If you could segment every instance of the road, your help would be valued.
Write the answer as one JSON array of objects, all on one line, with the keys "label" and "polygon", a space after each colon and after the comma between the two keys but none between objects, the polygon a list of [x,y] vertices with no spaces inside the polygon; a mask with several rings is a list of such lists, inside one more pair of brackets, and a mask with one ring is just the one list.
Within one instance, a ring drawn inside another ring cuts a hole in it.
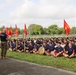
[{"label": "road", "polygon": [[76,75],[76,73],[75,73],[68,71],[60,69],[49,67],[36,64],[27,62],[14,59],[10,58],[6,58],[8,59],[2,60],[0,58],[0,75]]}]

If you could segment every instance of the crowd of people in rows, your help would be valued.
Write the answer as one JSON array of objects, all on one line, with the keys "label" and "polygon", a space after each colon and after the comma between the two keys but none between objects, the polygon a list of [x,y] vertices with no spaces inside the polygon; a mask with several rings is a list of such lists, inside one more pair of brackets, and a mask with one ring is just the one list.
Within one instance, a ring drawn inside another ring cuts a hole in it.
[{"label": "crowd of people in rows", "polygon": [[31,53],[38,54],[47,55],[51,56],[51,55],[55,57],[59,57],[63,56],[66,57],[71,58],[75,57],[76,51],[76,38],[74,37],[69,37],[65,38],[64,36],[64,38],[60,37],[56,38],[35,38],[21,39],[22,38],[16,39],[8,40],[8,47],[10,51],[14,51],[21,52]]}]

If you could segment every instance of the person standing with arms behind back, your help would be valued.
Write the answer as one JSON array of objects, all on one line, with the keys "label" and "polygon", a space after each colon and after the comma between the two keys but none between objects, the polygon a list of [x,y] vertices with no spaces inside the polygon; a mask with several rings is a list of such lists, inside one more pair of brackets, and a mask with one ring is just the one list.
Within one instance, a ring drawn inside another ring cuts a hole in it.
[{"label": "person standing with arms behind back", "polygon": [[7,46],[7,41],[8,35],[6,34],[6,30],[4,28],[1,34],[0,33],[1,45],[1,59],[5,59],[6,58]]}]

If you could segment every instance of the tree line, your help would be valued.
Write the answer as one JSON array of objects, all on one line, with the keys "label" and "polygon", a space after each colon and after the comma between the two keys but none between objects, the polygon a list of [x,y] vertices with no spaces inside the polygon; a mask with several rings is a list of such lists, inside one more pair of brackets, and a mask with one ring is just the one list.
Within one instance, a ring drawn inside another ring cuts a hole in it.
[{"label": "tree line", "polygon": [[[58,25],[54,24],[50,25],[48,28],[44,28],[40,25],[36,24],[30,24],[28,28],[27,29],[28,34],[31,35],[44,35],[44,34],[48,35],[61,34],[65,34],[65,32],[64,27],[60,27],[62,28],[58,27]],[[72,27],[71,30],[70,34],[76,34],[76,27]],[[22,29],[18,28],[18,30],[19,34],[23,34],[24,30],[25,29]],[[1,30],[6,27],[3,26],[1,28],[0,26],[0,30]],[[14,29],[16,28],[12,28],[12,33],[14,33]],[[8,27],[8,29],[9,29],[9,28]]]},{"label": "tree line", "polygon": [[[31,24],[30,26],[29,24],[28,31],[30,35],[39,35],[44,34],[48,35],[61,34],[65,34],[65,32],[64,27],[60,27],[62,28],[58,27],[58,25],[54,24],[50,25],[48,28],[44,28],[40,25],[35,24]],[[70,34],[76,34],[76,27],[72,27],[71,30]]]}]

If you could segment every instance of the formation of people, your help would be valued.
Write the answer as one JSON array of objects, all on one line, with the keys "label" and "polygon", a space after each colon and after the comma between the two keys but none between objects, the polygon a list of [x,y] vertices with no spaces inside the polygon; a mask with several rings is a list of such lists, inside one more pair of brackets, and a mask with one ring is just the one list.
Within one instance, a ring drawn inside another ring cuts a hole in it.
[{"label": "formation of people", "polygon": [[58,57],[65,56],[63,57],[71,58],[75,57],[76,51],[76,38],[74,37],[70,37],[64,38],[61,37],[57,38],[35,38],[21,39],[22,38],[18,39],[14,39],[10,40],[7,41],[9,50],[12,51],[23,52],[30,53],[39,54],[51,56]]},{"label": "formation of people", "polygon": [[7,34],[6,33],[5,29],[4,28],[1,34],[0,33],[1,47],[1,59],[5,59],[6,58],[6,54],[7,50],[21,52],[31,53],[38,54],[46,55],[50,56],[59,57],[63,56],[66,57],[71,58],[75,57],[76,53],[76,37],[69,37],[65,38],[67,37],[61,38],[63,37],[53,38],[30,38],[22,39],[24,38],[20,39],[22,38],[18,39],[9,39]]}]

